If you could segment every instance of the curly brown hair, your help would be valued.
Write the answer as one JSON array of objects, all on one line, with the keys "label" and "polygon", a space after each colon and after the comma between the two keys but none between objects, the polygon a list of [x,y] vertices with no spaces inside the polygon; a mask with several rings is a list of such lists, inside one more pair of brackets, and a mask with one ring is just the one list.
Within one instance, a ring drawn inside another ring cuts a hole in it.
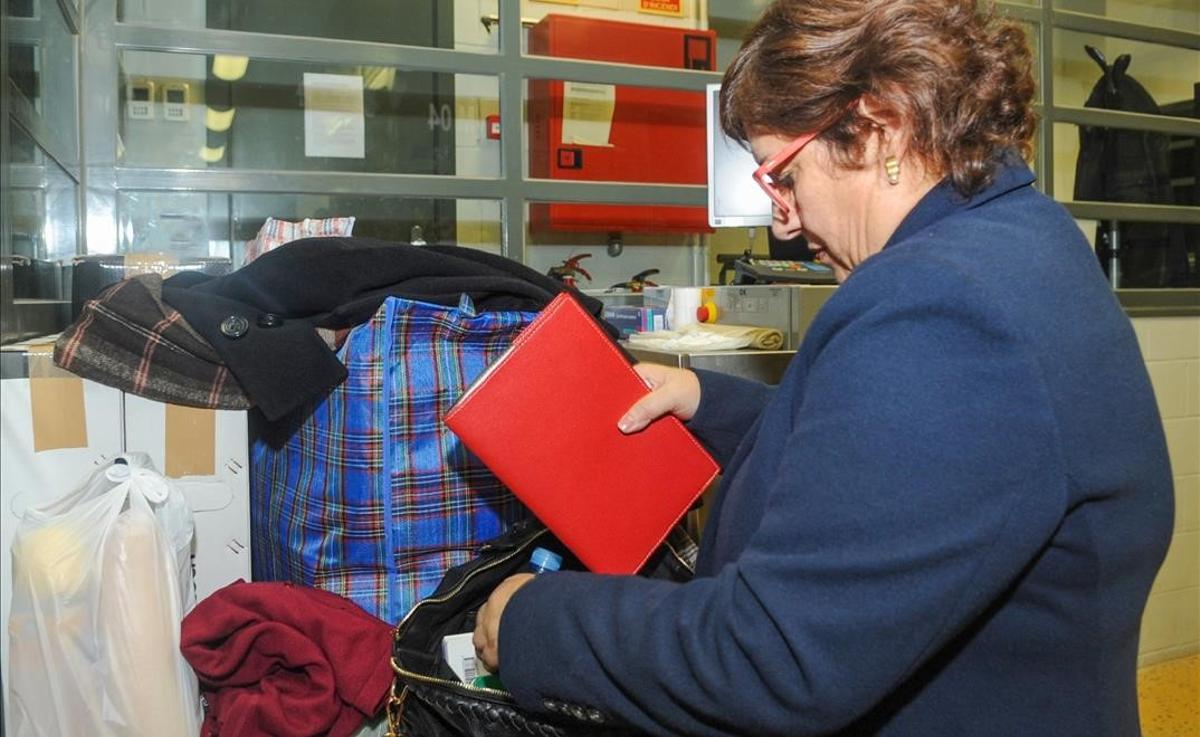
[{"label": "curly brown hair", "polygon": [[770,133],[794,137],[830,125],[821,138],[830,143],[839,164],[861,168],[864,143],[874,124],[859,114],[853,101],[866,94],[911,129],[909,148],[936,174],[949,177],[964,197],[978,192],[992,181],[998,160],[1005,150],[1015,149],[1028,161],[1036,126],[1032,54],[1020,25],[997,16],[993,6],[980,13],[976,0],[777,0],[754,26],[724,76],[720,97],[721,125],[729,137],[745,141],[753,134]]}]

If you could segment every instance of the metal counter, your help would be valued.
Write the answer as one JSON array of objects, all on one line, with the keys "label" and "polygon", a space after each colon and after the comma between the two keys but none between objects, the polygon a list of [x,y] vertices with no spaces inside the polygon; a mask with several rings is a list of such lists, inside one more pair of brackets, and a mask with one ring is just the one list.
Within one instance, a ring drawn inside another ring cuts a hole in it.
[{"label": "metal counter", "polygon": [[[705,301],[716,305],[718,309],[718,323],[773,328],[779,330],[783,337],[782,349],[769,351],[749,349],[687,352],[659,350],[625,345],[627,351],[638,360],[684,368],[705,369],[777,385],[819,309],[834,292],[835,285],[730,285],[702,289]],[[646,289],[647,304],[657,301],[664,306],[668,304],[672,287]]]},{"label": "metal counter", "polygon": [[728,351],[690,352],[660,351],[634,347],[624,344],[627,351],[639,361],[692,369],[704,369],[760,381],[777,385],[796,351],[791,350],[769,351],[746,349]]}]

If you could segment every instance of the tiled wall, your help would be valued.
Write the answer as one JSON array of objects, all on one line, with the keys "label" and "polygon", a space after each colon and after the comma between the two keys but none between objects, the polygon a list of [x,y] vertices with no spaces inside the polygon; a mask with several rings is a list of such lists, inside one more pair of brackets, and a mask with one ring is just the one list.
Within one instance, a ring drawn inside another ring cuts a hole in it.
[{"label": "tiled wall", "polygon": [[1173,539],[1167,557],[1153,586],[1143,619],[1139,656],[1140,665],[1200,652],[1200,317],[1134,318],[1134,325],[1155,390],[1167,437],[1176,490],[1176,513]]}]

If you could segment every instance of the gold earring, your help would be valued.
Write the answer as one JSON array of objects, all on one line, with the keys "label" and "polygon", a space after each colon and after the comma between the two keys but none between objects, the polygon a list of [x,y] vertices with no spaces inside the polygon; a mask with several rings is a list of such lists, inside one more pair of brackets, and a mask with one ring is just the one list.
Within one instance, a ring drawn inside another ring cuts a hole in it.
[{"label": "gold earring", "polygon": [[888,183],[896,186],[899,182],[900,168],[900,164],[898,160],[895,156],[888,156],[885,161],[885,170]]}]

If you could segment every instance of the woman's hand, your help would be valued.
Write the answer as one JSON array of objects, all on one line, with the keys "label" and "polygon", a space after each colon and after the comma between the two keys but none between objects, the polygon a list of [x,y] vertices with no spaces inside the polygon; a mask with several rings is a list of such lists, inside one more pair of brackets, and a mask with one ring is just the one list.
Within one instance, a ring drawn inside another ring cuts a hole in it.
[{"label": "woman's hand", "polygon": [[489,670],[494,673],[499,672],[499,663],[498,642],[501,617],[508,602],[518,589],[535,576],[530,573],[524,573],[511,576],[500,583],[477,613],[476,624],[472,641],[479,661]]},{"label": "woman's hand", "polygon": [[671,414],[684,421],[691,419],[697,410],[700,399],[700,384],[693,371],[650,363],[638,363],[633,368],[651,388],[651,393],[636,402],[618,422],[618,428],[625,433],[637,432],[662,415]]}]

